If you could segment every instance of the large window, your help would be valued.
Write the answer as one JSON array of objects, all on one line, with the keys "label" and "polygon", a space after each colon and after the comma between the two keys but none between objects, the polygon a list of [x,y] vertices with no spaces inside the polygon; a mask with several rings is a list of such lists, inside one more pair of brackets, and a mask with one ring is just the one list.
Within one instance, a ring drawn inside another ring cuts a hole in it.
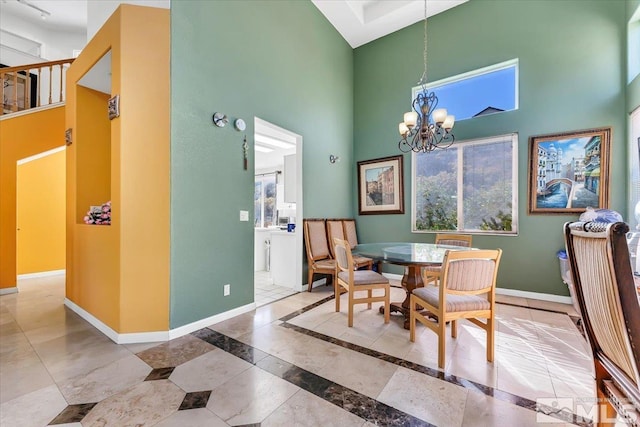
[{"label": "large window", "polygon": [[504,234],[517,234],[517,134],[510,134],[496,137],[458,142],[447,149],[424,153],[413,154],[412,169],[412,225],[413,232],[461,231],[471,233]]},{"label": "large window", "polygon": [[277,210],[276,209],[276,174],[264,174],[255,177],[254,198],[254,213],[255,218],[254,223],[255,227],[268,227],[276,224],[275,223]]},{"label": "large window", "polygon": [[[438,97],[438,107],[446,108],[449,114],[454,115],[457,121],[507,111],[518,109],[518,59],[504,62],[427,84],[426,88],[434,92]],[[422,88],[422,87],[418,86],[412,89],[412,100]]]}]

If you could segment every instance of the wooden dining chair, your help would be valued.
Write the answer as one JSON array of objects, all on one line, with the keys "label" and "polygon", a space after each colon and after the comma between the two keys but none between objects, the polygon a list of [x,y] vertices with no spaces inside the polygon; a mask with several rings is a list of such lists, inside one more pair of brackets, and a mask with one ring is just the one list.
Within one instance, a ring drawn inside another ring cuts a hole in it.
[{"label": "wooden dining chair", "polygon": [[332,258],[327,239],[325,219],[303,219],[303,228],[304,238],[308,267],[308,291],[312,292],[313,278],[315,274],[323,274],[328,275],[335,284],[336,266],[336,261]]},{"label": "wooden dining chair", "polygon": [[[472,235],[464,234],[437,234],[435,240],[435,244],[457,246],[471,248],[472,246]],[[425,285],[433,281],[436,286],[439,282],[441,276],[442,266],[427,266],[422,268],[422,274],[423,282]]]},{"label": "wooden dining chair", "polygon": [[[451,322],[451,337],[457,338],[457,319],[465,319],[485,330],[487,336],[486,353],[488,362],[492,362],[494,358],[494,328],[495,286],[502,249],[494,250],[447,250],[442,265],[442,277],[440,286],[427,286],[414,289],[410,295],[409,311],[410,341],[415,342],[416,320],[435,332],[438,336],[438,366],[444,370],[445,361],[446,323]],[[426,309],[430,315],[423,312],[422,308]]]},{"label": "wooden dining chair", "polygon": [[581,309],[583,328],[592,351],[597,401],[605,406],[597,414],[597,425],[614,425],[617,417],[620,424],[639,425],[640,420],[640,302],[632,271],[626,237],[629,228],[626,223],[574,222],[564,224],[564,236],[576,298]]},{"label": "wooden dining chair", "polygon": [[[342,240],[346,240],[345,235],[345,231],[343,225],[344,220],[338,219],[326,219],[327,239],[330,245],[331,254],[335,259],[335,249],[333,243],[335,238]],[[353,255],[354,264],[354,268],[358,269],[365,267],[368,269],[372,269],[373,263],[373,259],[366,257],[357,255]]]},{"label": "wooden dining chair", "polygon": [[[381,274],[371,270],[355,270],[354,266],[354,262],[349,243],[345,240],[334,238],[334,246],[336,253],[336,280],[334,287],[335,290],[336,312],[340,312],[340,289],[343,288],[347,291],[348,297],[348,326],[352,328],[353,324],[354,305],[366,303],[370,310],[373,302],[384,302],[384,322],[389,324],[390,314],[390,287],[389,280]],[[373,291],[377,289],[383,289],[384,295],[373,295]],[[366,297],[355,297],[356,292],[366,292]]]}]

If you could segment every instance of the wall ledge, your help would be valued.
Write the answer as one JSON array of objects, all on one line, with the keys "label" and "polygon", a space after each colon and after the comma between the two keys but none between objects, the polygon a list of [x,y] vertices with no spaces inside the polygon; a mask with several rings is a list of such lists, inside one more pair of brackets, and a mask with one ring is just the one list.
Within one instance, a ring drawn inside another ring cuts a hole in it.
[{"label": "wall ledge", "polygon": [[166,341],[177,338],[211,325],[253,310],[256,308],[255,303],[251,303],[189,324],[173,329],[166,331],[127,333],[122,334],[118,333],[88,312],[67,298],[63,301],[66,306],[92,325],[117,344],[127,344],[157,342]]},{"label": "wall ledge", "polygon": [[18,293],[18,288],[16,287],[11,287],[9,288],[0,288],[0,296],[2,295],[6,295],[16,293]]},{"label": "wall ledge", "polygon": [[27,115],[29,114],[56,108],[63,107],[67,104],[64,100],[63,102],[55,103],[33,108],[7,114],[0,115],[0,121],[2,121]]}]

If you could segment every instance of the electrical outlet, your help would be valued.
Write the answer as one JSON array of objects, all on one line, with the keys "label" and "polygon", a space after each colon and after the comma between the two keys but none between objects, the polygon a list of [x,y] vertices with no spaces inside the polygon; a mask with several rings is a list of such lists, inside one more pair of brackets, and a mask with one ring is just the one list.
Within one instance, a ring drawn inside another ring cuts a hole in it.
[{"label": "electrical outlet", "polygon": [[223,288],[223,296],[229,296],[230,294],[230,284],[225,284]]}]

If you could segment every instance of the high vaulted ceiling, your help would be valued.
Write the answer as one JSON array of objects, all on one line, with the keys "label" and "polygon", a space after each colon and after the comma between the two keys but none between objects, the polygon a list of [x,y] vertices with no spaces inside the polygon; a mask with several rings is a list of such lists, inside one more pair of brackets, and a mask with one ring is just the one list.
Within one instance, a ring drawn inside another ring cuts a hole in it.
[{"label": "high vaulted ceiling", "polygon": [[[424,0],[311,0],[350,45],[354,48],[413,24],[424,18]],[[64,31],[79,31],[86,30],[87,22],[87,0],[0,0],[0,13],[16,16],[24,20],[43,26],[49,30]],[[434,15],[463,3],[468,0],[430,0],[427,5],[428,16]],[[39,9],[46,11],[44,20]]]},{"label": "high vaulted ceiling", "polygon": [[[424,19],[425,13],[425,2],[421,0],[311,0],[332,24],[349,44],[354,48],[406,27]],[[432,0],[427,3],[427,16],[432,16],[463,3],[468,0]]]}]

